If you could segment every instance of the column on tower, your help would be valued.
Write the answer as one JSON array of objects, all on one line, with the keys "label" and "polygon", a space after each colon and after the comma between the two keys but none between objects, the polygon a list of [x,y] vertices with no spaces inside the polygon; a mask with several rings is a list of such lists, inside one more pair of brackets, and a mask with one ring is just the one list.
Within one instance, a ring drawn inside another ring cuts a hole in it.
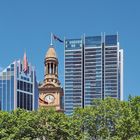
[{"label": "column on tower", "polygon": [[49,74],[49,64],[47,62],[47,74]]},{"label": "column on tower", "polygon": [[56,74],[56,64],[54,64],[54,74]]},{"label": "column on tower", "polygon": [[45,68],[46,66],[45,71],[47,75],[48,73],[48,64],[46,64]]},{"label": "column on tower", "polygon": [[58,73],[58,66],[56,64],[56,76]]},{"label": "column on tower", "polygon": [[55,65],[53,62],[53,74],[55,74],[55,69],[54,71]]},{"label": "column on tower", "polygon": [[52,63],[50,61],[50,74],[52,74]]}]

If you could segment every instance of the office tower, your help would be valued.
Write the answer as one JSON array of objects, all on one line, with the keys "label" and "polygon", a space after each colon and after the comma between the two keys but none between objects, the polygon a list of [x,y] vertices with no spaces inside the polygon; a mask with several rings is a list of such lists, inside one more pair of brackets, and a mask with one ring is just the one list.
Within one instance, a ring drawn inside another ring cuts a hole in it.
[{"label": "office tower", "polygon": [[12,63],[0,73],[0,110],[6,111],[10,111],[20,108],[28,110],[37,110],[38,108],[38,89],[36,79],[36,75],[34,67],[29,64],[28,63],[26,55],[26,52],[24,55],[23,61],[19,60]]},{"label": "office tower", "polygon": [[95,36],[91,37],[85,37],[84,46],[84,64],[83,62],[84,68],[84,84],[83,82],[84,90],[84,107],[85,105],[89,105],[91,104],[93,99],[97,98],[101,98],[103,97],[102,93],[103,93],[102,83],[103,79],[102,80],[103,75],[102,74],[103,70],[102,63],[102,47],[101,36]]},{"label": "office tower", "polygon": [[58,77],[58,63],[59,63],[54,46],[52,45],[50,45],[45,57],[44,65],[45,71],[44,76],[44,80],[39,86],[39,107],[45,107],[46,109],[50,108],[54,108],[56,111],[60,111],[63,112],[64,110],[63,103],[62,101],[64,93],[63,94],[63,89],[60,84]]},{"label": "office tower", "polygon": [[118,35],[101,35],[97,36],[84,36],[80,39],[66,39],[65,42],[65,77],[65,100],[64,98],[65,110],[66,114],[70,114],[72,113],[74,108],[77,107],[84,107],[92,104],[93,100],[94,99],[99,98],[103,99],[109,96],[110,97],[117,98],[121,100],[123,99],[123,50],[121,49],[120,48],[118,40]]},{"label": "office tower", "polygon": [[68,114],[72,113],[73,109],[76,107],[82,107],[83,105],[83,70],[83,55],[82,48],[83,42],[82,44],[82,39],[68,39],[70,40],[65,40],[65,92],[64,90],[65,95],[64,99],[65,113]]}]

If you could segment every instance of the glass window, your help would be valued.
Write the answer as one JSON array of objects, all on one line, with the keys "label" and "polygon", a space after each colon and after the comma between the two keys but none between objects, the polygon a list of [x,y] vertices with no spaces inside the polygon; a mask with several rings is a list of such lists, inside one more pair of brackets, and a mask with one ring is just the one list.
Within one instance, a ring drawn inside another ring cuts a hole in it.
[{"label": "glass window", "polygon": [[23,90],[26,91],[26,82],[24,82],[24,86]]},{"label": "glass window", "polygon": [[31,101],[30,104],[30,110],[34,109],[33,108],[32,103],[33,105],[33,97],[34,96],[30,95],[31,100],[29,101]]},{"label": "glass window", "polygon": [[34,85],[30,84],[31,87],[30,92],[33,93],[33,86]]},{"label": "glass window", "polygon": [[85,47],[94,46],[101,46],[101,36],[95,36],[91,37],[85,37]]},{"label": "glass window", "polygon": [[20,83],[18,79],[17,84],[17,89],[20,89]]},{"label": "glass window", "polygon": [[8,111],[12,110],[10,108],[11,99],[10,86],[10,80],[7,80],[7,87],[6,85],[7,89],[7,111]]},{"label": "glass window", "polygon": [[23,81],[20,81],[20,90],[23,90]]},{"label": "glass window", "polygon": [[106,46],[110,46],[117,45],[117,35],[106,35],[105,38],[105,44]]},{"label": "glass window", "polygon": [[31,84],[27,83],[27,92],[30,92],[30,85]]},{"label": "glass window", "polygon": [[17,92],[17,106],[19,109],[20,105],[20,94],[21,93]]},{"label": "glass window", "polygon": [[31,95],[27,94],[27,110],[30,110],[30,96]]},{"label": "glass window", "polygon": [[24,102],[23,98],[24,100],[23,95],[23,94],[24,93],[20,92],[20,108],[23,108],[23,100]]},{"label": "glass window", "polygon": [[26,99],[27,94],[23,93],[24,99],[24,109],[27,109],[27,104],[26,106],[27,102],[26,104],[27,100],[27,97]]},{"label": "glass window", "polygon": [[19,67],[17,67],[17,79],[19,76]]}]

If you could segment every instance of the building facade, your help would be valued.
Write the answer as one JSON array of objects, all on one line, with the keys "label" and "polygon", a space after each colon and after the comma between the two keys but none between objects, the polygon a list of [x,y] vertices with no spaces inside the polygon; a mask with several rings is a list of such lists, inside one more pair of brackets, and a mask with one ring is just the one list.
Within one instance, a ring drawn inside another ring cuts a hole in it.
[{"label": "building facade", "polygon": [[93,99],[99,98],[103,99],[109,96],[110,97],[117,98],[121,100],[123,100],[123,50],[121,49],[120,48],[118,40],[118,35],[101,35],[99,36],[85,36],[79,39],[66,39],[65,42],[65,49],[64,54],[65,58],[65,99],[64,97],[65,110],[66,114],[70,114],[72,113],[74,108],[77,107],[83,107],[88,105],[92,105]]},{"label": "building facade", "polygon": [[63,89],[60,84],[58,77],[58,59],[54,48],[53,45],[50,45],[45,57],[44,65],[44,81],[39,86],[39,107],[45,107],[46,109],[49,108],[53,108],[57,111],[62,111],[63,113]]},{"label": "building facade", "polygon": [[0,110],[6,111],[10,111],[20,108],[28,110],[37,110],[38,108],[38,89],[36,79],[36,75],[35,70],[33,66],[29,65],[27,59],[26,54],[24,54],[24,57],[23,61],[19,60],[12,63],[0,73]]}]

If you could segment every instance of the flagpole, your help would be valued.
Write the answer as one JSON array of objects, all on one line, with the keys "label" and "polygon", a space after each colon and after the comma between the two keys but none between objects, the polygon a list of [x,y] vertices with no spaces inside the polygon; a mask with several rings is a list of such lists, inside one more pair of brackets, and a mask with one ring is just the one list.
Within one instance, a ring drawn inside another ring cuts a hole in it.
[{"label": "flagpole", "polygon": [[51,47],[53,45],[52,41],[53,43],[53,35],[51,31],[51,45],[50,43]]}]

